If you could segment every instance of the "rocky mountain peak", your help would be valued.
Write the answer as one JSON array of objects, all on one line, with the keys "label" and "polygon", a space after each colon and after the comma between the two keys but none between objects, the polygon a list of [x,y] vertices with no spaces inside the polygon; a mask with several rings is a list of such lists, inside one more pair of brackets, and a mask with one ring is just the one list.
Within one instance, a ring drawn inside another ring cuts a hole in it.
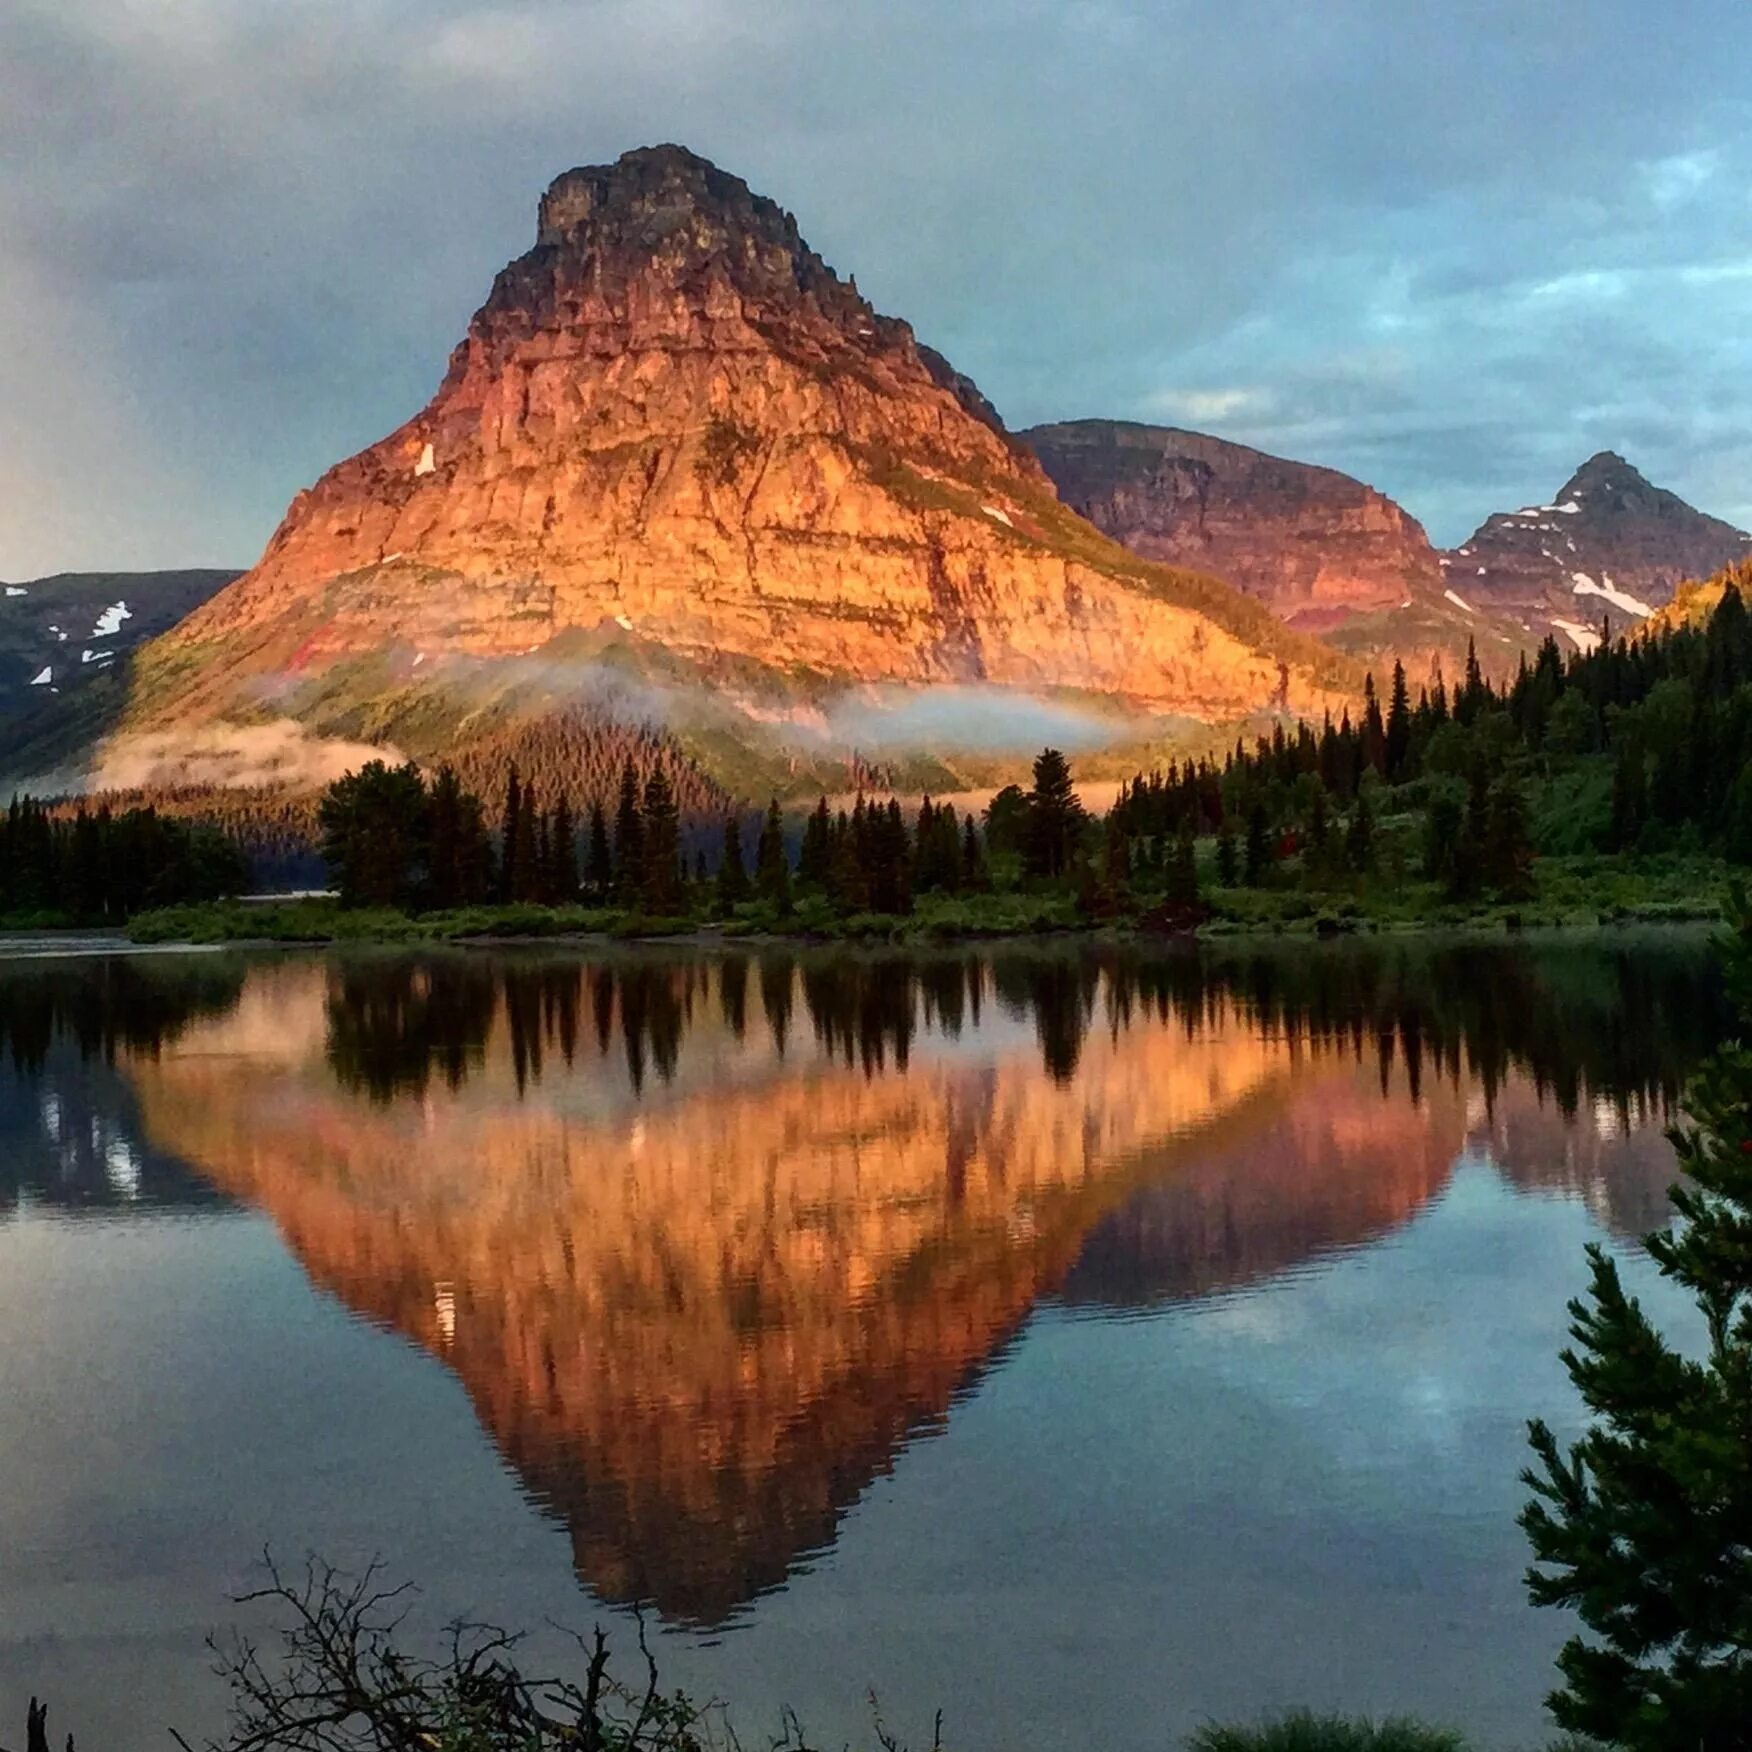
[{"label": "rocky mountain peak", "polygon": [[1601,615],[1609,615],[1619,628],[1645,618],[1672,599],[1677,586],[1686,579],[1706,577],[1747,554],[1750,537],[1651,482],[1623,456],[1608,450],[1596,453],[1572,474],[1551,503],[1490,515],[1465,545],[1442,558],[1447,577],[1476,610],[1508,620],[1535,637],[1550,631],[1585,649],[1597,642]]},{"label": "rocky mountain peak", "polygon": [[1592,487],[1602,488],[1627,484],[1649,489],[1650,484],[1633,465],[1615,451],[1603,450],[1593,455],[1577,469],[1565,485],[1564,492]]},{"label": "rocky mountain peak", "polygon": [[1414,589],[1440,590],[1436,556],[1421,525],[1384,494],[1337,471],[1288,460],[1210,435],[1120,421],[1082,420],[1033,428],[1020,436],[1035,450],[1066,504],[1144,558],[1206,570],[1264,602],[1284,620],[1322,630],[1356,611],[1398,607]]},{"label": "rocky mountain peak", "polygon": [[315,729],[396,739],[409,753],[455,756],[497,718],[532,711],[531,667],[558,698],[598,662],[687,679],[692,698],[733,699],[763,725],[835,687],[964,683],[1116,693],[1144,708],[1220,718],[1272,703],[1317,711],[1351,684],[1344,662],[1212,581],[1146,568],[1065,511],[1033,455],[1011,437],[973,384],[825,265],[781,206],[684,148],[666,144],[563,173],[542,197],[536,244],[499,273],[430,404],[297,497],[257,566],[154,648],[143,664],[132,726],[196,722],[256,708],[266,693]]},{"label": "rocky mountain peak", "polygon": [[631,150],[612,164],[578,167],[557,176],[539,202],[536,247],[579,259],[597,258],[604,266],[631,257],[640,272],[675,274],[717,263],[747,272],[772,292],[849,291],[803,240],[794,218],[771,199],[753,193],[745,182],[684,147],[667,144]]}]

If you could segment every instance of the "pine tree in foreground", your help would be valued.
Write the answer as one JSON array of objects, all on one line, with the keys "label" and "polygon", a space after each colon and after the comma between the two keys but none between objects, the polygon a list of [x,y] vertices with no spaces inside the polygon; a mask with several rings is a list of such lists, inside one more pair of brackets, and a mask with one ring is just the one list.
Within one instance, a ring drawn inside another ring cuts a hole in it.
[{"label": "pine tree in foreground", "polygon": [[1571,1303],[1573,1347],[1562,1358],[1593,1419],[1568,1451],[1541,1420],[1529,1428],[1538,1466],[1522,1475],[1534,1495],[1520,1517],[1535,1554],[1526,1582],[1533,1602],[1574,1610],[1590,1634],[1571,1637],[1558,1658],[1564,1684],[1548,1701],[1561,1726],[1637,1752],[1724,1752],[1752,1745],[1752,911],[1742,890],[1734,898],[1725,954],[1729,990],[1743,1029],[1707,1062],[1686,1094],[1689,1125],[1670,1132],[1686,1178],[1672,1192],[1677,1221],[1646,1241],[1663,1275],[1690,1292],[1704,1317],[1707,1346],[1694,1356],[1673,1348],[1623,1288],[1616,1265],[1601,1247],[1590,1247],[1590,1298]]}]

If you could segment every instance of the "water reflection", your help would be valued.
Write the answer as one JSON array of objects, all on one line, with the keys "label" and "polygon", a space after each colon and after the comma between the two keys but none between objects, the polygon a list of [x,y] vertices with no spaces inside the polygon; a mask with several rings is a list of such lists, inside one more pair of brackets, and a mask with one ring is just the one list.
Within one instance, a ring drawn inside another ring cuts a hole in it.
[{"label": "water reflection", "polygon": [[[1045,1298],[1122,1310],[1234,1290],[1389,1234],[1425,1208],[1463,1155],[1490,1161],[1517,1188],[1581,1199],[1625,1235],[1656,1221],[1671,1160],[1658,1127],[1689,1068],[1713,1043],[1722,1015],[1700,943],[1656,949],[1391,945],[1226,952],[1031,948],[909,956],[882,954],[342,957],[209,966],[194,980],[156,968],[101,971],[83,992],[0,976],[0,1029],[122,1067],[141,1145],[270,1214],[314,1282],[445,1360],[525,1486],[568,1527],[580,1578],[607,1599],[650,1602],[675,1621],[720,1624],[833,1540],[840,1517],[915,1434],[939,1425]],[[67,1083],[65,1062],[13,1049],[39,1081]]]}]

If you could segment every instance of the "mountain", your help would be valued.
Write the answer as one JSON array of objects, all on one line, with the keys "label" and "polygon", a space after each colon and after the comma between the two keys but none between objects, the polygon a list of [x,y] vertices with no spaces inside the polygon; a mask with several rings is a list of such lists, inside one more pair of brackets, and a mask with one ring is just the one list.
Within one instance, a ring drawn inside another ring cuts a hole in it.
[{"label": "mountain", "polygon": [[1501,622],[1517,623],[1540,638],[1554,629],[1576,646],[1594,646],[1603,615],[1622,631],[1671,601],[1680,582],[1709,576],[1752,553],[1752,536],[1698,511],[1672,493],[1654,486],[1621,456],[1609,451],[1594,455],[1564,484],[1551,503],[1490,516],[1463,546],[1441,558],[1449,589],[1474,613]]},{"label": "mountain", "polygon": [[163,632],[239,575],[235,570],[209,570],[66,574],[0,585],[0,724],[24,713],[43,713],[47,706],[111,673],[141,642]]},{"label": "mountain", "polygon": [[1281,620],[1321,631],[1360,611],[1397,608],[1416,590],[1439,595],[1442,585],[1437,555],[1421,525],[1391,499],[1338,471],[1283,459],[1219,438],[1175,429],[1108,420],[1083,420],[1032,427],[1022,433],[1069,507],[1141,557],[1210,572],[1265,603]]},{"label": "mountain", "polygon": [[809,730],[839,689],[954,684],[1100,696],[1127,711],[1223,721],[1272,704],[1310,712],[1349,696],[1357,678],[1347,662],[1216,579],[1140,561],[1062,506],[1032,453],[1011,437],[974,387],[836,274],[805,243],[791,215],[682,147],[662,145],[559,176],[541,200],[534,246],[500,273],[427,408],[297,496],[258,564],[141,655],[126,724],[139,733],[289,715],[314,732],[445,754],[587,697],[620,712],[696,719],[694,743],[721,761],[725,737]]}]

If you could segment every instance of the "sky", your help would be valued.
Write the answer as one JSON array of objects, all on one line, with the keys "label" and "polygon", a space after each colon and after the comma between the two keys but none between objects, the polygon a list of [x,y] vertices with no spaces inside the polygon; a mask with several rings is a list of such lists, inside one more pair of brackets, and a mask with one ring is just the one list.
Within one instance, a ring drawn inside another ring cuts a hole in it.
[{"label": "sky", "polygon": [[666,139],[690,145],[789,207],[820,254],[977,380],[1012,425],[1099,415],[1181,424],[1354,473],[1402,501],[1441,543],[1458,543],[1489,512],[1544,500],[1592,452],[1610,447],[1700,507],[1752,528],[1752,5],[1718,0],[649,0],[4,0],[0,39],[0,575],[253,562],[295,491],[423,406],[499,266],[531,245],[538,194],[558,171]]}]

